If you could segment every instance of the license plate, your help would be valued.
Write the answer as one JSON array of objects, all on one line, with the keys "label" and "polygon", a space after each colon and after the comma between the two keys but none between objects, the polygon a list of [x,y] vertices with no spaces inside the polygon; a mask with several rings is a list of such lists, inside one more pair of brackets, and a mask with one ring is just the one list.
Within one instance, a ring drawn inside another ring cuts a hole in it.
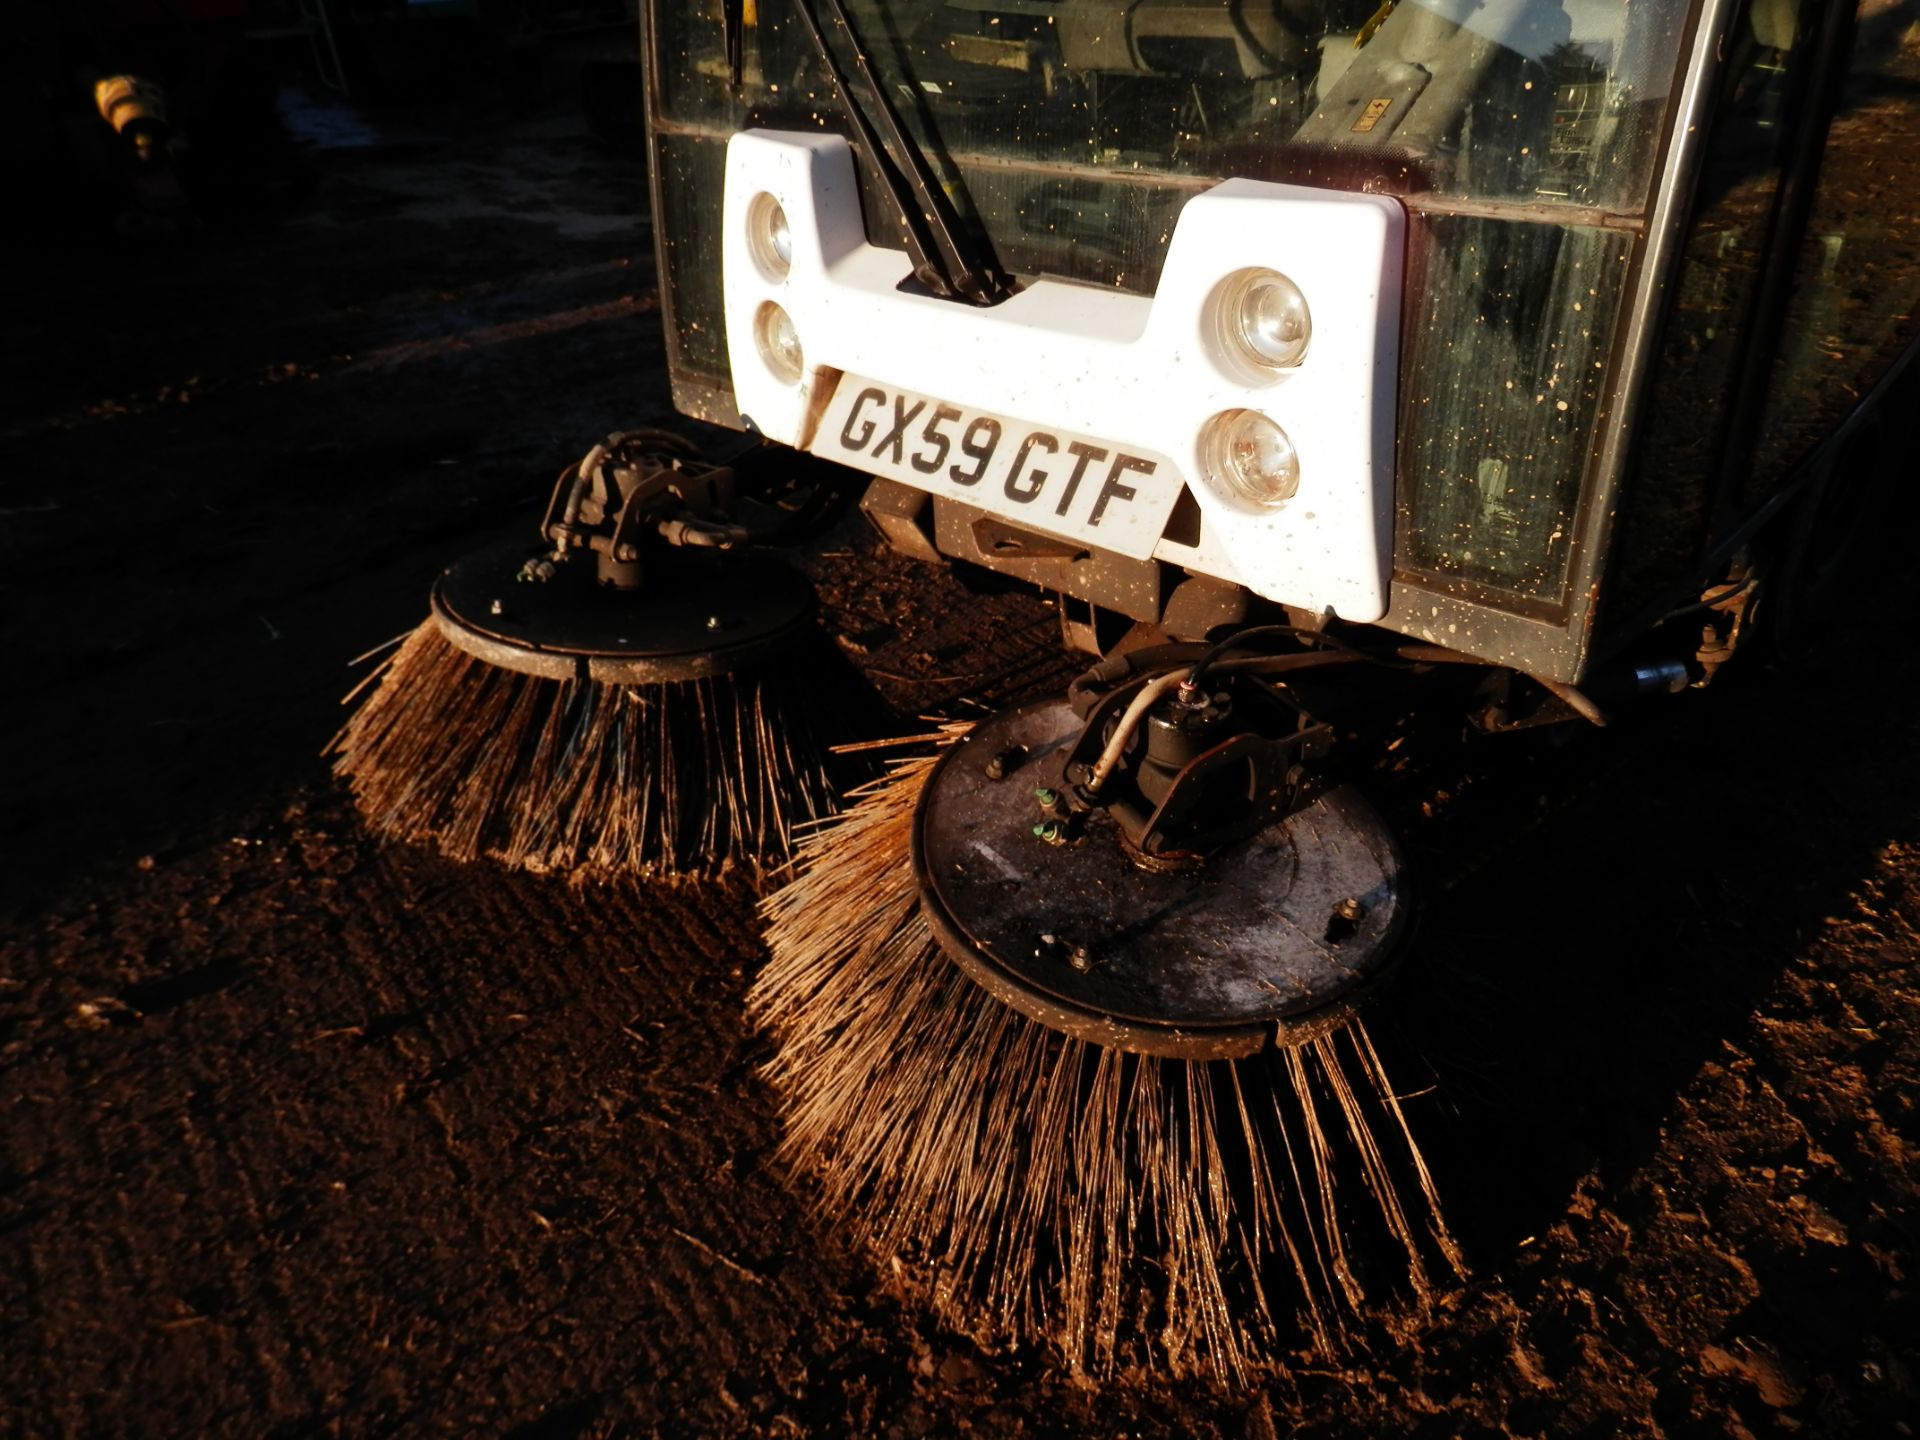
[{"label": "license plate", "polygon": [[841,378],[808,447],[812,453],[983,509],[1009,522],[1135,558],[1148,559],[1161,536],[1184,483],[1171,461],[1154,452],[1052,427],[1038,426],[847,375]]}]

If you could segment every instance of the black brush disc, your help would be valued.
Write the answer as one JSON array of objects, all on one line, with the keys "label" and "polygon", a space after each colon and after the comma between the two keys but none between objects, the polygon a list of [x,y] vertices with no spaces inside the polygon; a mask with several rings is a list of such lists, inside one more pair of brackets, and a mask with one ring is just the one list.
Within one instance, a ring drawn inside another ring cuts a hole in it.
[{"label": "black brush disc", "polygon": [[545,582],[520,579],[524,563],[546,552],[518,541],[479,552],[450,566],[433,587],[432,614],[451,644],[501,668],[552,679],[589,679],[608,683],[655,684],[725,675],[776,655],[812,617],[815,596],[805,579],[779,560],[759,556],[668,550],[652,566],[641,589],[620,590],[597,583],[587,560],[564,563]]},{"label": "black brush disc", "polygon": [[[911,839],[923,910],[945,952],[994,997],[1053,1029],[1119,1049],[1177,1058],[1224,1058],[1309,1039],[1350,1018],[1362,989],[1377,977],[1399,950],[1411,909],[1400,851],[1377,813],[1351,788],[1329,790],[1303,809],[1188,872],[1156,875],[1135,867],[1119,844],[1110,821],[1096,812],[1084,841],[1059,847],[1034,838],[1036,777],[1059,772],[1039,763],[1072,742],[1082,724],[1064,700],[1005,711],[978,725],[940,761],[920,796]],[[998,781],[988,778],[988,761],[1023,748],[1027,758]]]}]

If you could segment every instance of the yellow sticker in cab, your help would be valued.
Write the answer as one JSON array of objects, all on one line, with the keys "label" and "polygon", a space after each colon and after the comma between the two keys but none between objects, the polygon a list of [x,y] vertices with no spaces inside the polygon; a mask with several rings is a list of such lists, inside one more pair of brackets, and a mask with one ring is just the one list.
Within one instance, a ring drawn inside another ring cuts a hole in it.
[{"label": "yellow sticker in cab", "polygon": [[1366,133],[1372,131],[1390,108],[1393,102],[1392,97],[1379,97],[1370,101],[1360,117],[1351,127],[1352,133]]}]

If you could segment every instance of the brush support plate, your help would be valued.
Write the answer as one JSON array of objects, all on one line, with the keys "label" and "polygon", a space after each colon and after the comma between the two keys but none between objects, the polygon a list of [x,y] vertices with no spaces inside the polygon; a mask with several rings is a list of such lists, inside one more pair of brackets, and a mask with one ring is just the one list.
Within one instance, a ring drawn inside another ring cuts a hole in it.
[{"label": "brush support plate", "polygon": [[477,553],[450,565],[437,582],[432,595],[433,617],[451,643],[493,665],[546,678],[653,684],[725,675],[772,656],[801,632],[814,613],[815,598],[807,581],[782,561],[758,554],[717,554],[666,549],[649,565],[644,586],[627,590],[597,583],[591,565],[562,563],[545,582],[520,579],[524,562],[548,553],[542,547],[516,542]]},{"label": "brush support plate", "polygon": [[[969,976],[1001,1001],[1058,1031],[1111,1047],[1167,1057],[1224,1058],[1307,1041],[1350,1018],[1360,999],[1402,948],[1411,910],[1402,852],[1376,811],[1351,787],[1333,788],[1277,823],[1181,873],[1153,873],[1135,866],[1104,813],[1094,811],[1082,840],[1061,846],[1035,838],[1035,786],[1059,772],[1059,758],[1084,725],[1064,700],[1004,711],[978,725],[945,755],[922,790],[911,841],[923,911],[942,947]],[[1025,760],[1007,771],[1003,757],[1024,750]]]}]

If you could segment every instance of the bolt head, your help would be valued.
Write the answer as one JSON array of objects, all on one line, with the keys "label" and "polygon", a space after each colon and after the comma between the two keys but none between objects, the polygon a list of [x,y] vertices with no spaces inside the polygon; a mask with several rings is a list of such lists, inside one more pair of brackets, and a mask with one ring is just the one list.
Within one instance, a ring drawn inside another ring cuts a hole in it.
[{"label": "bolt head", "polygon": [[503,601],[496,598],[491,601],[489,608],[490,613],[494,616],[503,616],[506,612],[506,608]]},{"label": "bolt head", "polygon": [[719,631],[724,627],[724,623],[721,617],[717,615],[710,615],[706,621],[706,629],[711,632]]}]

